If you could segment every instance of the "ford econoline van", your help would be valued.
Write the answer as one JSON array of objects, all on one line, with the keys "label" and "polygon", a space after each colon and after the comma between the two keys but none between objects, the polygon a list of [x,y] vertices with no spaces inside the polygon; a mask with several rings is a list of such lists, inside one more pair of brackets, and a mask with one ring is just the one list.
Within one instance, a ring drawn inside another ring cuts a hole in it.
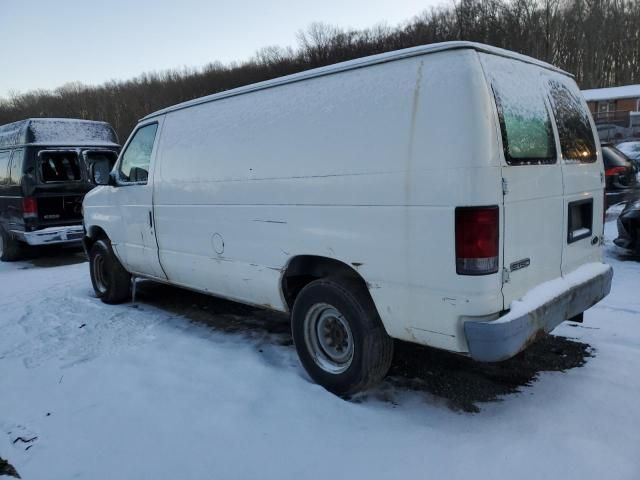
[{"label": "ford econoline van", "polygon": [[572,76],[544,62],[503,50],[463,41],[417,47],[342,63],[201,98],[156,112],[139,121],[111,172],[93,169],[99,186],[84,198],[85,246],[89,255],[91,279],[97,296],[109,304],[129,299],[133,275],[291,314],[293,338],[302,364],[312,378],[332,392],[347,396],[376,384],[385,376],[392,359],[394,338],[468,355],[477,361],[494,362],[514,356],[541,335],[568,319],[581,320],[582,313],[609,293],[613,270],[603,262],[603,166],[594,123]]},{"label": "ford econoline van", "polygon": [[73,119],[38,118],[25,120],[0,126],[0,260],[9,261],[18,259],[28,245],[79,244],[83,238],[82,217],[82,201],[86,192],[95,186],[89,175],[88,167],[94,163],[103,163],[105,168],[111,168],[115,162],[119,149],[115,132],[108,123]]}]

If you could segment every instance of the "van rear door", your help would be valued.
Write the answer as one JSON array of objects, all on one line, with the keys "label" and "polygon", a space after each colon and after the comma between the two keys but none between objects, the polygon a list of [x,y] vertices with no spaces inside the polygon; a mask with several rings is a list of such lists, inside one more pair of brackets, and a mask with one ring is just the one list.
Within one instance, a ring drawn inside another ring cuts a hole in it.
[{"label": "van rear door", "polygon": [[564,194],[564,211],[565,217],[563,235],[562,273],[567,274],[583,264],[602,260],[602,252],[604,208],[604,174],[600,147],[596,145],[595,127],[587,106],[577,86],[573,80],[563,75],[550,73],[545,75],[545,83],[549,90],[549,97],[557,133],[563,174]]},{"label": "van rear door", "polygon": [[44,149],[37,152],[35,177],[39,180],[28,195],[36,198],[37,223],[40,228],[63,225],[81,224],[82,220],[81,206],[84,195],[91,187],[87,184],[78,153],[78,149],[53,148],[55,149]]},{"label": "van rear door", "polygon": [[562,235],[564,222],[562,168],[558,158],[549,103],[542,85],[541,69],[533,65],[494,55],[480,54],[486,75],[495,100],[498,138],[503,148],[502,170],[503,186],[503,243],[503,288],[504,308],[508,308],[512,301],[521,297],[534,286],[551,279],[561,276],[562,254]]},{"label": "van rear door", "polygon": [[481,54],[484,67],[495,101],[499,135],[503,153],[502,174],[504,187],[503,204],[503,295],[505,308],[535,286],[568,273],[584,263],[601,259],[600,243],[602,231],[603,191],[602,166],[595,146],[593,125],[585,103],[572,79],[564,75],[530,64],[493,55]]}]

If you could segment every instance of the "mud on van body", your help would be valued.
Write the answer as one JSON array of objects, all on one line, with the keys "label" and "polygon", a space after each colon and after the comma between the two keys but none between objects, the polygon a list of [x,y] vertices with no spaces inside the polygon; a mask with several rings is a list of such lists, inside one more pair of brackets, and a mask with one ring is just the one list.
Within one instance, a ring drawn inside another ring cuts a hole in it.
[{"label": "mud on van body", "polygon": [[395,338],[456,352],[486,362],[509,358],[566,319],[575,318],[610,292],[612,269],[602,261],[604,179],[601,153],[587,106],[571,76],[555,67],[514,53],[466,41],[424,46],[351,61],[206,97],[165,109],[143,119],[132,134],[106,184],[85,196],[85,245],[90,257],[90,273],[97,296],[110,303],[129,298],[131,274],[243,302],[291,313],[293,337],[300,359],[312,378],[333,392],[348,395],[377,383],[390,366]]},{"label": "mud on van body", "polygon": [[82,222],[82,201],[85,194],[95,186],[89,175],[89,167],[96,162],[111,166],[115,163],[119,149],[117,138],[111,126],[107,123],[72,119],[30,119],[0,126],[0,260],[16,260],[25,246],[34,245],[80,243],[83,235]]}]

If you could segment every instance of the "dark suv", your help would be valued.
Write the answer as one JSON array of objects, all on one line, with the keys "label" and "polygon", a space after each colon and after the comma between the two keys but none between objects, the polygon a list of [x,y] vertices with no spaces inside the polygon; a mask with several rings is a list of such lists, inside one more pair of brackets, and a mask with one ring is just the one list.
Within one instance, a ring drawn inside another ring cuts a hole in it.
[{"label": "dark suv", "polygon": [[620,151],[611,144],[602,143],[602,151],[605,173],[605,181],[606,203],[607,207],[616,204],[632,200],[637,199],[640,193],[637,177],[637,170],[634,164]]},{"label": "dark suv", "polygon": [[83,236],[82,217],[82,201],[85,194],[95,186],[90,180],[89,169],[93,163],[105,163],[111,166],[115,163],[120,147],[114,130],[108,123],[73,119],[42,119],[25,120],[0,126],[0,260],[9,261],[17,259],[26,245],[62,244],[80,242]]}]

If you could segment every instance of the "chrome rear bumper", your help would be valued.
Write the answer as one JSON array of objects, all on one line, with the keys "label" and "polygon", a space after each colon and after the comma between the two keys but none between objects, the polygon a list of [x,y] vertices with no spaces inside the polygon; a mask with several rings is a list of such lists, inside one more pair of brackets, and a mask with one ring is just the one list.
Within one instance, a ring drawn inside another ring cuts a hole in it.
[{"label": "chrome rear bumper", "polygon": [[81,242],[84,232],[82,224],[73,226],[57,227],[51,227],[30,232],[10,231],[16,238],[32,246]]}]

